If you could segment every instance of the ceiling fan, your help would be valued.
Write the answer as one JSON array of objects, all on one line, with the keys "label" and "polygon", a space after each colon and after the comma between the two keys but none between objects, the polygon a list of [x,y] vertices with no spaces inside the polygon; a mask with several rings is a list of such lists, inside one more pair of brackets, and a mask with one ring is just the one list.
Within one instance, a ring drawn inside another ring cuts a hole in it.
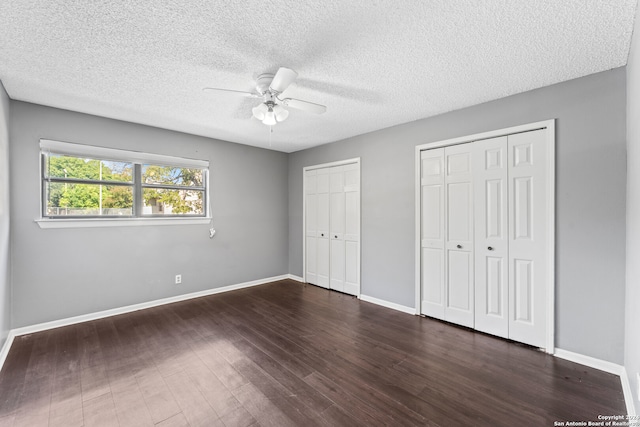
[{"label": "ceiling fan", "polygon": [[251,98],[262,98],[263,102],[252,109],[253,117],[261,121],[266,125],[271,126],[283,121],[288,117],[289,111],[282,106],[294,108],[299,110],[319,114],[325,113],[327,106],[292,98],[280,98],[280,96],[290,85],[296,79],[298,75],[294,70],[284,67],[280,67],[276,74],[264,73],[258,76],[256,83],[256,92],[249,92],[226,89],[206,87],[203,91],[230,93],[241,96]]}]

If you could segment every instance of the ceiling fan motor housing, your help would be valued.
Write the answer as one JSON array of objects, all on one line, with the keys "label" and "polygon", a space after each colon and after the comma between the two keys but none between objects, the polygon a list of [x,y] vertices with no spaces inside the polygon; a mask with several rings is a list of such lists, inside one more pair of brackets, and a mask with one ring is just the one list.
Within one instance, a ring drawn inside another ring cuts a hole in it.
[{"label": "ceiling fan motor housing", "polygon": [[256,90],[262,95],[264,95],[271,92],[269,89],[274,77],[274,74],[268,73],[264,73],[259,75],[256,81]]}]

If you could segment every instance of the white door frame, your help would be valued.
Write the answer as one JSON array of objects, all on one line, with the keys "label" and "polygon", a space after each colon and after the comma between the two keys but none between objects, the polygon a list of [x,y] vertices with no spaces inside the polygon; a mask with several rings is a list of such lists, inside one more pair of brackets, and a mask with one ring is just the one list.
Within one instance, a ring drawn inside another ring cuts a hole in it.
[{"label": "white door frame", "polygon": [[420,316],[421,290],[421,190],[420,151],[465,143],[502,136],[541,129],[546,129],[546,138],[549,145],[547,202],[549,226],[548,231],[548,253],[549,268],[547,280],[547,327],[545,351],[550,354],[554,354],[555,344],[555,119],[551,119],[502,129],[418,145],[415,149],[415,304],[416,314]]},{"label": "white door frame", "polygon": [[338,166],[353,164],[358,164],[359,182],[359,200],[360,220],[358,224],[358,253],[357,260],[358,282],[358,288],[356,296],[360,299],[361,289],[361,219],[362,203],[361,205],[362,193],[361,166],[361,161],[360,157],[355,158],[332,162],[303,167],[303,183],[302,187],[303,197],[303,220],[302,229],[303,233],[302,237],[303,241],[303,273],[302,277],[304,282],[307,283],[306,270],[306,196],[306,172],[308,171]]}]

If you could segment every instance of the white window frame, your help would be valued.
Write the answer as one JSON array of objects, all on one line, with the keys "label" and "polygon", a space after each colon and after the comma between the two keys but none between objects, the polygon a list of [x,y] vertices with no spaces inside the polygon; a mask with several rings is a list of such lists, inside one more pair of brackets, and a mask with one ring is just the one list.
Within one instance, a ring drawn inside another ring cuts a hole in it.
[{"label": "white window frame", "polygon": [[[39,180],[40,184],[40,201],[39,218],[34,221],[42,228],[73,228],[96,227],[131,226],[177,225],[194,224],[207,224],[211,222],[209,179],[209,161],[117,149],[43,139],[41,139],[39,156],[40,172]],[[197,168],[204,169],[205,215],[194,217],[181,217],[177,216],[167,217],[138,217],[116,218],[112,217],[68,218],[61,217],[57,218],[42,217],[44,207],[43,186],[42,153],[51,153],[93,158],[144,164],[152,164],[188,168]]]}]

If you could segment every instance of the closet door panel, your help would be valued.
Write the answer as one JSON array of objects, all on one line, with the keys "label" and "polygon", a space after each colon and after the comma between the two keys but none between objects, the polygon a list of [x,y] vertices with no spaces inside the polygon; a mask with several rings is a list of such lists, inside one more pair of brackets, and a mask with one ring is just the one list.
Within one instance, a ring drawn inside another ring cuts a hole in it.
[{"label": "closet door panel", "polygon": [[330,177],[327,170],[321,169],[317,171],[317,229],[316,233],[317,241],[317,285],[327,288],[330,288],[330,247],[329,242],[330,234],[330,195],[329,191],[330,187]]},{"label": "closet door panel", "polygon": [[305,196],[306,200],[305,211],[305,237],[306,257],[305,261],[306,269],[306,281],[313,284],[317,284],[317,243],[316,239],[317,227],[317,180],[316,171],[307,171],[305,174]]},{"label": "closet door panel", "polygon": [[352,164],[343,166],[344,174],[344,192],[345,214],[344,230],[345,270],[344,285],[343,292],[353,295],[358,295],[359,291],[359,278],[360,274],[359,269],[360,235],[360,169],[358,164]]},{"label": "closet door panel", "polygon": [[445,268],[445,189],[444,174],[444,149],[435,149],[421,152],[421,274],[421,313],[430,316],[441,319],[445,318],[446,279]]},{"label": "closet door panel", "polygon": [[475,205],[475,329],[502,337],[508,338],[508,242],[507,163],[507,136],[475,142],[473,162],[475,191],[474,197]]},{"label": "closet door panel", "polygon": [[547,190],[547,181],[548,145],[545,140],[545,130],[539,130],[508,136],[509,171],[509,281],[510,285],[509,306],[509,338],[538,347],[546,347],[547,303],[547,283],[549,264],[544,250],[548,246]]},{"label": "closet door panel", "polygon": [[474,296],[473,223],[474,219],[473,204],[472,145],[468,143],[444,148],[445,164],[445,200],[446,256],[445,260],[447,276],[446,281],[445,320],[469,327],[474,327]]}]

